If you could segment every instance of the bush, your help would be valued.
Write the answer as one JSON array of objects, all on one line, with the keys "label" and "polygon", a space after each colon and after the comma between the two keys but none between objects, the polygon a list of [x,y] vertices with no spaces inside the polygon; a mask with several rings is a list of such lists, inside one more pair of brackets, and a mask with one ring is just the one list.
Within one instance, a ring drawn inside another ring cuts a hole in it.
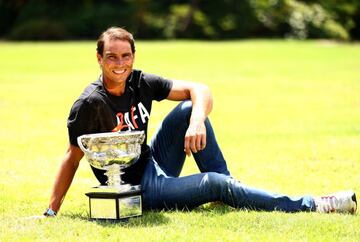
[{"label": "bush", "polygon": [[62,23],[56,22],[52,20],[42,19],[33,19],[35,20],[30,20],[17,25],[13,28],[8,36],[9,39],[20,40],[59,40],[67,38],[67,34],[65,29]]},{"label": "bush", "polygon": [[350,36],[348,30],[345,26],[329,8],[325,8],[324,5],[310,1],[308,2],[297,0],[249,0],[259,22],[261,22],[265,28],[267,28],[269,32],[287,37],[299,39],[316,38],[328,38],[344,40],[349,40]]},{"label": "bush", "polygon": [[7,36],[13,39],[94,39],[104,30],[108,27],[114,25],[125,27],[138,38],[148,39],[159,38],[183,38],[218,39],[261,37],[287,37],[300,39],[313,38],[329,38],[343,40],[354,38],[360,39],[360,2],[356,0],[348,0],[344,1],[332,0],[215,0],[208,1],[194,0],[178,0],[174,1],[160,0],[89,0],[85,1],[55,0],[0,1],[0,36]]},{"label": "bush", "polygon": [[344,40],[349,40],[349,35],[347,31],[340,23],[336,21],[334,17],[320,5],[315,3],[313,4],[306,4],[296,0],[286,0],[286,4],[287,4],[289,8],[289,12],[287,21],[290,26],[291,30],[289,34],[293,37],[301,39],[309,38],[330,38]]}]

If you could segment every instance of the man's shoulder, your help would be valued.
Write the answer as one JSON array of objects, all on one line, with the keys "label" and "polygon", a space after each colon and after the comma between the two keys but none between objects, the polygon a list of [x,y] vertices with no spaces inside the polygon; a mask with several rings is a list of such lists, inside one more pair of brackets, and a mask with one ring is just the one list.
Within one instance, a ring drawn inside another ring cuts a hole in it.
[{"label": "man's shoulder", "polygon": [[85,102],[89,102],[90,103],[98,100],[103,98],[102,97],[106,94],[103,92],[105,92],[102,85],[102,83],[99,79],[94,82],[88,85],[83,91],[79,97],[77,101]]},{"label": "man's shoulder", "polygon": [[149,82],[151,82],[153,78],[153,75],[142,71],[143,70],[134,69],[130,80],[130,86],[131,86],[136,89],[142,89],[146,87],[149,87]]},{"label": "man's shoulder", "polygon": [[102,101],[105,94],[103,93],[104,91],[103,87],[102,89],[102,84],[100,80],[101,79],[99,79],[92,83],[91,83],[87,86],[76,100],[73,105],[72,109],[76,109],[82,107],[82,106],[100,102]]},{"label": "man's shoulder", "polygon": [[135,91],[141,90],[139,91],[143,93],[143,94],[153,100],[161,101],[167,97],[172,87],[172,81],[170,80],[157,75],[151,74],[144,72],[134,71],[132,79],[133,80],[131,85]]},{"label": "man's shoulder", "polygon": [[150,87],[154,85],[156,83],[169,81],[171,81],[159,75],[146,72],[140,70],[136,70],[134,69],[133,71],[132,82],[140,87]]},{"label": "man's shoulder", "polygon": [[140,76],[140,80],[145,81],[145,82],[147,81],[151,81],[156,80],[160,78],[162,78],[158,75],[154,74],[141,71],[140,70],[139,78]]}]

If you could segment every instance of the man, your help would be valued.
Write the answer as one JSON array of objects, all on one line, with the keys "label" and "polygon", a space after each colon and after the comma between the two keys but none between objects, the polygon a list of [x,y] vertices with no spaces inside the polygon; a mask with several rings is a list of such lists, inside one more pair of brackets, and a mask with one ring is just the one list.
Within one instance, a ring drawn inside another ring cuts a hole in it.
[{"label": "man", "polygon": [[[48,208],[44,214],[46,216],[55,216],[59,210],[66,193],[69,188],[83,154],[77,143],[77,137],[84,134],[115,131],[136,130],[144,130],[146,134],[151,111],[151,106],[153,99],[159,101],[165,99],[177,101],[182,101],[163,121],[151,141],[149,146],[144,142],[139,160],[133,165],[124,170],[123,180],[128,183],[134,184],[141,184],[143,191],[143,209],[155,209],[192,208],[208,202],[219,201],[234,207],[270,211],[277,210],[287,212],[307,211],[330,212],[342,212],[355,213],[357,205],[355,193],[351,191],[340,192],[329,196],[315,198],[310,196],[293,198],[248,187],[231,177],[224,158],[216,141],[212,127],[207,117],[212,108],[212,95],[206,86],[188,82],[172,81],[134,69],[135,49],[134,40],[131,34],[122,28],[112,27],[103,32],[97,41],[97,59],[102,71],[101,75],[98,80],[87,87],[72,107],[68,120],[68,127],[70,143],[55,180]],[[201,173],[183,177],[179,177],[186,155],[193,155]],[[107,179],[102,171],[92,167],[94,173],[101,184],[105,184]]]}]

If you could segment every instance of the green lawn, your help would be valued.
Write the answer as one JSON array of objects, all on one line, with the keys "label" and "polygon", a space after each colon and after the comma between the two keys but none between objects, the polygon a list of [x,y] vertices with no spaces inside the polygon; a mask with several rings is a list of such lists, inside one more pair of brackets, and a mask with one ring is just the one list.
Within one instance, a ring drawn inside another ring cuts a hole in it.
[{"label": "green lawn", "polygon": [[[188,80],[205,83],[213,90],[214,108],[210,116],[218,139],[233,175],[244,183],[273,191],[291,195],[312,194],[318,195],[345,189],[353,189],[360,193],[360,44],[343,44],[320,41],[305,42],[274,40],[218,42],[137,42],[136,68],[170,78]],[[0,241],[159,241],[243,241],[255,240],[278,241],[358,241],[360,237],[360,216],[329,214],[305,213],[292,214],[244,211],[239,211],[223,206],[206,205],[192,212],[147,212],[141,219],[134,219],[125,224],[92,222],[88,220],[88,201],[84,193],[97,183],[86,160],[82,161],[58,217],[54,219],[36,220],[28,217],[41,214],[47,206],[54,178],[67,145],[66,119],[72,104],[87,84],[95,80],[100,72],[95,56],[95,42],[38,43],[0,43]],[[163,101],[154,105],[149,133],[153,133],[158,123],[176,103]],[[182,175],[198,172],[192,159],[187,159]]]}]

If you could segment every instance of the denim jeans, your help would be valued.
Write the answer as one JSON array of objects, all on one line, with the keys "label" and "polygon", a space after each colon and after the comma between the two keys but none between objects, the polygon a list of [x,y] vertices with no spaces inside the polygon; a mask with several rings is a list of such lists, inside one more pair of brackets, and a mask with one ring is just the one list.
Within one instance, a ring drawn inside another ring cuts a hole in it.
[{"label": "denim jeans", "polygon": [[309,196],[297,197],[290,197],[265,191],[247,186],[233,178],[227,168],[226,162],[218,145],[211,125],[208,119],[205,121],[207,136],[207,143],[205,149],[197,153],[192,153],[201,173],[182,177],[179,177],[185,160],[184,143],[184,137],[189,124],[192,107],[191,101],[184,101],[179,104],[164,120],[153,137],[150,144],[151,154],[141,182],[143,193],[143,209],[191,209],[205,203],[215,201],[220,201],[230,206],[237,208],[243,208],[256,210],[293,212],[302,211],[311,211],[315,209],[313,198]]}]

